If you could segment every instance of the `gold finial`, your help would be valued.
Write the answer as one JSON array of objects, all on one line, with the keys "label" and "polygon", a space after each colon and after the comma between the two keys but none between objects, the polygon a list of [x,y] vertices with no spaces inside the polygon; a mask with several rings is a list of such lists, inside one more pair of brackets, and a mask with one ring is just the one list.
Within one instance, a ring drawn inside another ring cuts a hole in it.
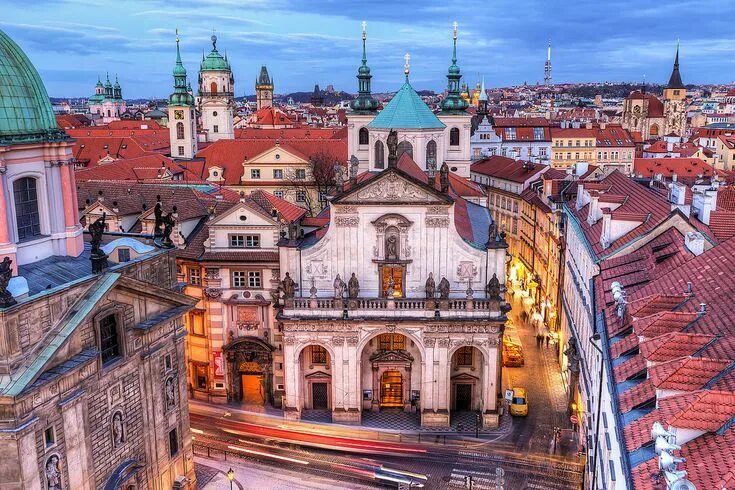
[{"label": "gold finial", "polygon": [[405,63],[404,64],[404,73],[406,77],[407,80],[410,72],[410,56],[407,52],[404,56]]},{"label": "gold finial", "polygon": [[179,40],[179,34],[178,29],[177,27],[175,31],[176,35],[176,41],[178,44]]},{"label": "gold finial", "polygon": [[366,38],[366,25],[367,25],[366,21],[362,21],[362,37],[364,41]]},{"label": "gold finial", "polygon": [[457,21],[454,21],[453,24],[453,38],[456,40],[458,36],[458,25]]}]

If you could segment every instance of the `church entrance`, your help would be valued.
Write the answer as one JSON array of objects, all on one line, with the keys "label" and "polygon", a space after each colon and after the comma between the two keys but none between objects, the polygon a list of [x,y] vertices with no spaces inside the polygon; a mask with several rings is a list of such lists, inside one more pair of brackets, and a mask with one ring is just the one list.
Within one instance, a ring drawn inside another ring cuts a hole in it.
[{"label": "church entrance", "polygon": [[472,384],[459,383],[455,385],[455,390],[456,410],[471,410],[472,396]]},{"label": "church entrance", "polygon": [[312,384],[312,393],[313,409],[321,410],[325,410],[329,408],[328,403],[328,384],[325,382],[318,382]]},{"label": "church entrance", "polygon": [[403,379],[400,371],[396,370],[388,370],[383,373],[381,381],[380,408],[388,408],[403,407]]},{"label": "church entrance", "polygon": [[272,355],[273,347],[261,339],[254,337],[240,337],[223,346],[226,357],[226,380],[228,401],[239,402],[248,405],[262,406],[268,403],[272,403]]}]

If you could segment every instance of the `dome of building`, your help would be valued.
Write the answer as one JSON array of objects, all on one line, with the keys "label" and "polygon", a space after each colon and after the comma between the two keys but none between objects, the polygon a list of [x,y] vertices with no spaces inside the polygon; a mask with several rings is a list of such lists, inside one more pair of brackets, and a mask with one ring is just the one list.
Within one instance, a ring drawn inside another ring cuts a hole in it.
[{"label": "dome of building", "polygon": [[200,71],[230,71],[230,66],[227,60],[217,51],[216,44],[217,38],[213,35],[212,37],[213,49],[202,61],[200,67]]},{"label": "dome of building", "polygon": [[438,129],[446,127],[429,108],[412,87],[407,80],[391,100],[384,108],[368,125],[369,128],[380,129]]},{"label": "dome of building", "polygon": [[0,145],[28,143],[40,141],[61,140],[69,137],[58,127],[48,95],[37,71],[20,47],[0,29]]}]

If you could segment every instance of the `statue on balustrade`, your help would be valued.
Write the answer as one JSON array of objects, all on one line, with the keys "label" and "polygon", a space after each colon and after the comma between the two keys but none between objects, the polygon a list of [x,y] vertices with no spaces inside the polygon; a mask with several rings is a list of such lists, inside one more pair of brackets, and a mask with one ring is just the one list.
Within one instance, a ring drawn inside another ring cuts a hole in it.
[{"label": "statue on balustrade", "polygon": [[290,299],[294,297],[295,293],[295,283],[288,272],[286,272],[285,277],[281,282],[281,286],[284,294],[284,299]]},{"label": "statue on balustrade", "polygon": [[355,273],[352,273],[351,277],[348,283],[348,294],[350,299],[354,299],[358,297],[359,292],[360,288],[358,279],[356,277]]},{"label": "statue on balustrade", "polygon": [[333,284],[334,290],[334,294],[336,299],[342,299],[344,296],[346,285],[338,273]]},{"label": "statue on balustrade", "polygon": [[433,273],[430,272],[427,280],[425,284],[425,287],[426,299],[433,299],[435,296],[436,286],[435,281],[433,277]]},{"label": "statue on balustrade", "polygon": [[443,277],[440,282],[438,287],[440,295],[440,299],[445,300],[449,298],[450,288],[450,284],[446,277]]},{"label": "statue on balustrade", "polygon": [[495,272],[486,286],[486,292],[488,299],[495,300],[500,300],[501,286],[498,278]]}]

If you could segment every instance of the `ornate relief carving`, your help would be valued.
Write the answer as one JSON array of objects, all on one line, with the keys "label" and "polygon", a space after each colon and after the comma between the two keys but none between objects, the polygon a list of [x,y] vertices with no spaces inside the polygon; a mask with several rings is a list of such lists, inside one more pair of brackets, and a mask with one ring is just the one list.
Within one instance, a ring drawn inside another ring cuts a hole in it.
[{"label": "ornate relief carving", "polygon": [[219,272],[219,268],[206,268],[205,271],[205,275],[206,279],[219,279],[220,277]]},{"label": "ornate relief carving", "polygon": [[205,288],[204,291],[205,296],[210,299],[217,299],[221,298],[222,294],[222,290],[218,288]]},{"label": "ornate relief carving", "polygon": [[284,344],[289,345],[294,345],[296,341],[296,338],[293,336],[285,336],[283,339]]},{"label": "ornate relief carving", "polygon": [[332,345],[337,346],[343,346],[345,342],[345,338],[341,336],[334,336],[331,341]]},{"label": "ornate relief carving", "polygon": [[449,225],[449,217],[433,216],[426,216],[425,223],[427,227],[438,228],[447,228]]},{"label": "ornate relief carving", "polygon": [[427,333],[498,333],[500,328],[496,325],[461,324],[431,324],[424,327],[424,332]]},{"label": "ornate relief carving", "polygon": [[357,207],[352,205],[347,205],[343,206],[335,206],[335,213],[338,214],[356,214],[357,212]]},{"label": "ornate relief carving", "polygon": [[446,338],[440,338],[439,340],[438,338],[438,343],[439,347],[444,348],[448,348],[450,344],[450,339]]},{"label": "ornate relief carving", "polygon": [[354,336],[350,336],[346,338],[347,344],[350,346],[355,346],[358,344],[359,338],[360,337]]},{"label": "ornate relief carving", "polygon": [[436,339],[432,337],[428,337],[430,338],[425,338],[423,342],[426,347],[434,347],[436,342]]},{"label": "ornate relief carving", "polygon": [[391,174],[374,184],[368,186],[357,193],[357,197],[362,200],[379,201],[423,201],[430,197],[424,190],[402,178],[395,174]]},{"label": "ornate relief carving", "polygon": [[459,280],[463,280],[465,281],[476,276],[478,272],[477,267],[473,262],[469,261],[461,261],[457,268],[457,276]]},{"label": "ornate relief carving", "polygon": [[306,267],[305,270],[307,274],[312,276],[319,277],[327,277],[328,269],[321,259],[312,259]]},{"label": "ornate relief carving", "polygon": [[359,224],[359,216],[337,216],[335,219],[336,226],[341,227],[357,227]]},{"label": "ornate relief carving", "polygon": [[449,209],[447,206],[428,206],[427,209],[427,214],[434,215],[448,215]]}]

